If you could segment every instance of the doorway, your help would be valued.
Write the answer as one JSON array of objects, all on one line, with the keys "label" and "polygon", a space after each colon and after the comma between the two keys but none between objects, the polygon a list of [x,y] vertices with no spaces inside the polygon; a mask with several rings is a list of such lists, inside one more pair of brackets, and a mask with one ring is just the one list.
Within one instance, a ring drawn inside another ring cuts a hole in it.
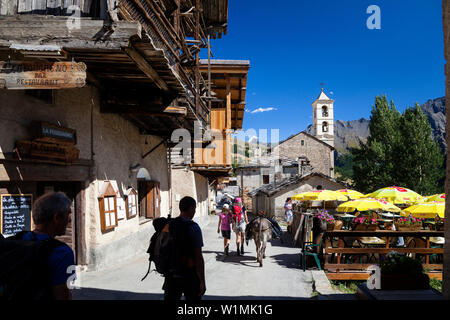
[{"label": "doorway", "polygon": [[139,214],[142,219],[154,219],[160,217],[161,211],[160,206],[161,202],[160,191],[160,183],[156,181],[138,180],[138,185],[139,209]]}]

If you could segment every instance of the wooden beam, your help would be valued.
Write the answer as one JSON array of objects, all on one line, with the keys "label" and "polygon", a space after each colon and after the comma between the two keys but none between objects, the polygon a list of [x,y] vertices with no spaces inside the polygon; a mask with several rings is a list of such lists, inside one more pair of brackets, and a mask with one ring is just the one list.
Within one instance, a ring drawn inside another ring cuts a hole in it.
[{"label": "wooden beam", "polygon": [[225,76],[226,80],[226,120],[227,118],[226,125],[226,129],[231,129],[232,125],[231,120],[231,106],[232,102],[231,97],[231,93],[230,86],[231,88],[230,79],[227,73]]},{"label": "wooden beam", "polygon": [[[141,29],[139,22],[129,22],[119,21],[115,22],[115,27],[114,32],[104,29],[104,20],[95,20],[91,18],[80,18],[80,27],[72,29],[67,28],[67,17],[26,15],[16,15],[14,16],[3,16],[0,20],[0,47],[8,47],[13,44],[24,44],[42,41],[42,39],[47,39],[46,44],[58,45],[67,49],[93,49],[116,50],[126,47],[130,44],[130,39],[134,37],[140,37]],[[49,31],[51,29],[51,37],[48,39]]]},{"label": "wooden beam", "polygon": [[146,60],[134,49],[130,47],[126,48],[125,47],[125,51],[132,60],[137,64],[141,71],[145,73],[148,77],[154,81],[158,87],[164,91],[169,91],[169,89],[167,85],[164,81]]}]

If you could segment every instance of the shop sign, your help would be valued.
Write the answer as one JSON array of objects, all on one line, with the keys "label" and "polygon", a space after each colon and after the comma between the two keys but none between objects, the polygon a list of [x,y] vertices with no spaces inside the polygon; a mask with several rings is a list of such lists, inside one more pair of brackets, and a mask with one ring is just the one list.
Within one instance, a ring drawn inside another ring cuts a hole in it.
[{"label": "shop sign", "polygon": [[0,61],[0,88],[9,89],[51,89],[74,88],[84,87],[86,80],[86,65],[81,62],[34,62],[30,61],[16,62],[18,61],[4,62]]}]

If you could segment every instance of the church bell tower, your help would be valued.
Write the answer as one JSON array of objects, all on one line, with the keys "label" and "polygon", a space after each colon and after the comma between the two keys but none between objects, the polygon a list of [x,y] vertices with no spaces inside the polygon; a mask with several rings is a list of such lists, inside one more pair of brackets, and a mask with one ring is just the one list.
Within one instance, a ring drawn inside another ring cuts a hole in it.
[{"label": "church bell tower", "polygon": [[334,147],[334,131],[333,112],[333,108],[334,100],[330,99],[324,92],[323,88],[322,86],[321,92],[318,98],[312,103],[313,109],[313,135],[320,140]]}]

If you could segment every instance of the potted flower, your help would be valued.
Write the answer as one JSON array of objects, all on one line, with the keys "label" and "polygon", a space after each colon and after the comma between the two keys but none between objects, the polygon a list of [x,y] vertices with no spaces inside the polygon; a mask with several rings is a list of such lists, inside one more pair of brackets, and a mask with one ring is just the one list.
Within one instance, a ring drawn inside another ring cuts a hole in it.
[{"label": "potted flower", "polygon": [[405,217],[397,219],[395,221],[396,230],[401,231],[413,231],[420,230],[422,227],[422,219],[413,217],[411,216],[407,216],[409,217]]},{"label": "potted flower", "polygon": [[321,229],[324,231],[329,231],[333,230],[335,222],[335,220],[333,216],[329,214],[327,210],[317,210],[316,215],[315,215],[321,225]]},{"label": "potted flower", "polygon": [[377,221],[375,218],[371,217],[356,217],[353,221],[353,229],[356,230],[361,230],[375,231],[377,227]]},{"label": "potted flower", "polygon": [[398,253],[392,250],[380,264],[381,278],[381,290],[422,290],[429,289],[429,279],[428,275],[424,273],[423,267],[420,261]]}]

